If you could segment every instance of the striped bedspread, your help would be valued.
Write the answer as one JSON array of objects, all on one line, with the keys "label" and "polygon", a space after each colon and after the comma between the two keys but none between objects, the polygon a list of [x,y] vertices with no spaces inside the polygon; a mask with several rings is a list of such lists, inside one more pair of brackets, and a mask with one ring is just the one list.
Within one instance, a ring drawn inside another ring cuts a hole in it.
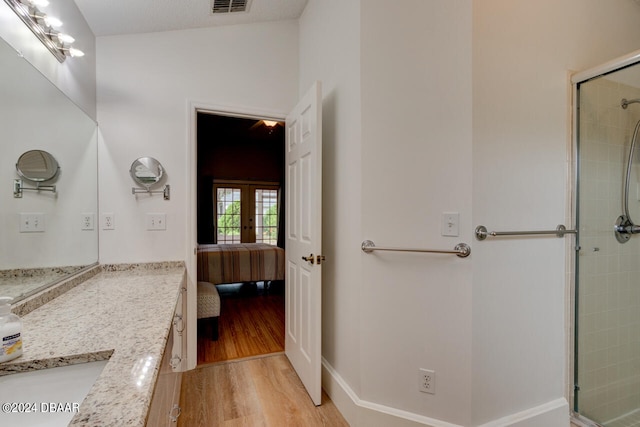
[{"label": "striped bedspread", "polygon": [[284,280],[285,272],[285,253],[283,249],[275,246],[259,243],[249,243],[245,244],[213,244],[199,245],[197,258],[198,270],[198,281],[206,281],[215,284],[233,283],[274,280]]}]

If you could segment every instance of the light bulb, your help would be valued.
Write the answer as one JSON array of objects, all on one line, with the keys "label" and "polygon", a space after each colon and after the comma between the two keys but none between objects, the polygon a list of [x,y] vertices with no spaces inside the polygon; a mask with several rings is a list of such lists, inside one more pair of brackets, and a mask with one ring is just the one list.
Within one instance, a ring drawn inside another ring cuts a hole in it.
[{"label": "light bulb", "polygon": [[276,126],[278,122],[276,121],[263,120],[263,123],[268,127],[272,127]]},{"label": "light bulb", "polygon": [[72,43],[76,40],[71,36],[67,34],[59,33],[55,35],[56,36],[60,42],[67,43]]},{"label": "light bulb", "polygon": [[81,57],[85,55],[81,50],[73,48],[69,48],[68,50],[69,56],[74,57]]},{"label": "light bulb", "polygon": [[62,26],[64,24],[59,19],[51,16],[45,15],[43,19],[46,25],[50,27],[55,28]]},{"label": "light bulb", "polygon": [[70,44],[74,42],[75,42],[75,38],[67,34],[61,33],[54,30],[53,31],[47,32],[46,35],[48,36],[59,43],[63,45],[66,44]]}]

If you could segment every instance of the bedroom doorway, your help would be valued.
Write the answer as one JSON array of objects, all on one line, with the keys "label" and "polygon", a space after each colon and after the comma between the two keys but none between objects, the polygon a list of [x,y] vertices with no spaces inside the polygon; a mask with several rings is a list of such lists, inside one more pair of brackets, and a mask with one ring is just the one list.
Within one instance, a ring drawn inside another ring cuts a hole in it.
[{"label": "bedroom doorway", "polygon": [[[251,256],[250,265],[244,264],[237,254],[231,255],[231,249],[241,244],[260,245],[284,248],[284,207],[283,198],[285,186],[284,167],[284,151],[285,139],[284,122],[267,117],[236,115],[212,111],[198,110],[196,120],[197,192],[197,243],[200,248],[210,246],[233,258],[225,273],[232,274],[231,269],[245,268],[267,270],[271,268],[259,264],[271,262],[270,255]],[[197,349],[199,365],[280,352],[284,352],[285,310],[284,282],[279,280],[255,280],[231,281],[230,277],[243,277],[244,272],[236,272],[232,275],[212,278],[220,297],[220,314],[217,327],[218,339],[212,340],[211,325],[198,328]],[[274,278],[268,271],[265,277]]]},{"label": "bedroom doorway", "polygon": [[[316,80],[284,119],[284,167],[280,205],[285,217],[286,228],[281,226],[277,234],[283,234],[286,241],[286,282],[284,286],[285,320],[285,353],[316,406],[321,404],[321,390],[322,368],[321,359],[322,267],[329,259],[322,252],[322,83]],[[203,252],[207,249],[198,244],[198,217],[207,218],[198,212],[205,204],[198,200],[199,175],[198,136],[199,131],[198,120],[200,113],[211,115],[259,120],[270,115],[260,112],[243,110],[246,114],[238,114],[226,108],[189,102],[190,133],[189,138],[189,173],[187,239],[189,243],[186,256],[187,272],[187,325],[194,325],[196,320],[198,295],[207,295],[197,290],[198,265],[212,265],[199,262]],[[198,351],[197,327],[187,326],[187,355],[188,369],[196,368]],[[271,115],[282,124],[284,116]],[[214,266],[209,270],[221,272],[221,268]],[[277,247],[284,257],[285,250]],[[218,318],[219,314],[210,317]]]}]

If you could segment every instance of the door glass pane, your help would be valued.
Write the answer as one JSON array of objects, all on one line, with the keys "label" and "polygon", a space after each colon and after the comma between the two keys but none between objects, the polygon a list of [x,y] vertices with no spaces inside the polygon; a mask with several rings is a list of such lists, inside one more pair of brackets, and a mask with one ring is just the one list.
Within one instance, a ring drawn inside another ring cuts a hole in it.
[{"label": "door glass pane", "polygon": [[241,235],[240,231],[241,221],[241,190],[238,188],[225,188],[219,187],[216,191],[216,209],[217,241],[218,244],[241,243]]},{"label": "door glass pane", "polygon": [[[579,231],[578,251],[576,259],[575,378],[574,408],[576,412],[606,427],[640,426],[640,235],[631,235],[627,243],[618,243],[613,231],[614,224],[623,211],[623,191],[630,148],[635,126],[640,118],[640,104],[633,104],[624,109],[619,106],[622,98],[640,98],[640,80],[640,71],[634,71],[633,67],[582,83],[579,87],[578,146],[578,193],[577,216]],[[636,147],[630,178],[629,199],[629,215],[636,224],[640,224],[640,158]]]},{"label": "door glass pane", "polygon": [[265,243],[275,245],[277,244],[278,228],[278,190],[256,189],[255,196],[256,238],[256,242]]}]

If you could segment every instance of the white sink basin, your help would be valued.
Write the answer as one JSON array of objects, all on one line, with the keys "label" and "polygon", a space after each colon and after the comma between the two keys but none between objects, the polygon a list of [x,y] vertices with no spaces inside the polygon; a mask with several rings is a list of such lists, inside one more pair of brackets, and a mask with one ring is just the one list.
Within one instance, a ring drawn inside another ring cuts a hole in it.
[{"label": "white sink basin", "polygon": [[99,361],[8,375],[0,377],[0,422],[0,426],[66,426],[77,412],[80,405],[108,361]]}]

